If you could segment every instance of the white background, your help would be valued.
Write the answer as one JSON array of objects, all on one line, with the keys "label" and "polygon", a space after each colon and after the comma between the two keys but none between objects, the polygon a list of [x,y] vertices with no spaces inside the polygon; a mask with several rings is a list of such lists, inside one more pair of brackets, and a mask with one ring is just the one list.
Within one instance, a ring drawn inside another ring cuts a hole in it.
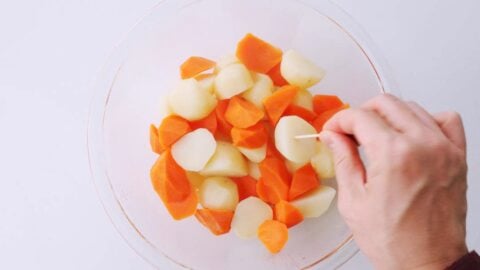
[{"label": "white background", "polygon": [[[136,21],[142,17],[158,0],[115,1],[111,0],[26,0],[22,1],[0,0],[0,269],[150,269],[152,268],[132,251],[113,228],[104,212],[96,195],[89,173],[86,152],[86,122],[94,78],[112,48]],[[467,130],[469,144],[470,180],[479,191],[480,123],[480,0],[362,0],[334,0],[337,4],[346,10],[367,32],[389,63],[404,98],[416,100],[433,112],[452,108],[462,113]],[[359,255],[341,269],[370,269],[365,258]]]}]

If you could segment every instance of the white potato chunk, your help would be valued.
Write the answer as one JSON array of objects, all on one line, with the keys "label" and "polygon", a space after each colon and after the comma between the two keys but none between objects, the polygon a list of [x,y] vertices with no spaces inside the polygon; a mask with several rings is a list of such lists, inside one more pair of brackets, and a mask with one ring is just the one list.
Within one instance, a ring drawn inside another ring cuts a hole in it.
[{"label": "white potato chunk", "polygon": [[312,166],[320,179],[324,179],[331,178],[335,177],[335,169],[333,157],[331,152],[325,144],[321,142],[317,141],[316,148],[316,154],[312,157],[311,162]]},{"label": "white potato chunk", "polygon": [[275,137],[275,144],[278,150],[284,157],[293,162],[301,164],[307,163],[316,152],[315,146],[316,138],[300,139],[294,138],[298,135],[317,134],[315,128],[303,119],[297,116],[285,116],[280,119],[275,129],[274,135]]},{"label": "white potato chunk", "polygon": [[168,96],[167,94],[160,96],[159,108],[158,112],[159,112],[158,118],[161,119],[162,119],[172,114],[172,111],[169,104],[168,100]]},{"label": "white potato chunk", "polygon": [[239,201],[238,191],[236,183],[230,179],[226,177],[210,177],[205,179],[200,187],[199,192],[199,200],[201,205],[205,208],[214,210],[227,211],[234,211]]},{"label": "white potato chunk", "polygon": [[248,172],[249,176],[250,176],[256,180],[259,180],[261,176],[260,169],[259,171],[259,166],[258,164],[253,162],[249,162],[248,165]]},{"label": "white potato chunk", "polygon": [[215,152],[217,144],[213,135],[206,128],[199,128],[199,129],[189,132],[172,145],[171,152],[174,159],[183,169],[190,171],[198,172],[202,170]]},{"label": "white potato chunk", "polygon": [[254,85],[248,90],[243,93],[242,97],[253,104],[260,109],[264,110],[263,100],[269,96],[273,93],[273,83],[269,76],[262,74],[258,73],[254,73],[253,77],[254,79]]},{"label": "white potato chunk", "polygon": [[201,89],[210,93],[214,94],[214,84],[215,76],[213,75],[206,77],[200,80],[198,80],[198,83]]},{"label": "white potato chunk", "polygon": [[293,104],[304,108],[308,110],[313,111],[313,97],[311,93],[307,90],[302,90],[298,91],[293,101]]},{"label": "white potato chunk", "polygon": [[247,162],[241,153],[236,147],[229,143],[219,141],[214,154],[206,165],[201,172],[202,175],[211,176],[219,176],[236,177],[240,177],[248,175],[248,169]]},{"label": "white potato chunk", "polygon": [[264,145],[258,148],[251,149],[249,148],[242,147],[238,147],[239,151],[249,160],[253,162],[258,163],[264,160],[266,156],[266,153],[267,147],[265,143]]},{"label": "white potato chunk", "polygon": [[307,88],[312,86],[321,81],[325,75],[325,71],[307,59],[295,50],[289,50],[283,54],[281,65],[281,74],[291,85],[295,85],[301,88]]},{"label": "white potato chunk", "polygon": [[264,221],[269,220],[273,218],[273,212],[271,207],[260,199],[256,197],[250,197],[243,200],[237,205],[231,224],[231,228],[236,235],[241,238],[246,239],[256,237],[258,228]]},{"label": "white potato chunk", "polygon": [[180,81],[179,83],[170,94],[168,98],[169,106],[172,112],[190,121],[202,119],[209,115],[214,109],[217,103],[217,100],[215,96],[207,91],[202,90],[200,86],[194,78]]},{"label": "white potato chunk", "polygon": [[246,67],[242,64],[232,64],[220,70],[214,81],[214,86],[216,95],[220,99],[228,99],[245,91],[252,87],[254,83],[250,73]]},{"label": "white potato chunk", "polygon": [[216,63],[215,71],[218,73],[221,70],[228,66],[233,64],[240,63],[239,59],[233,54],[228,54],[230,55],[226,55],[220,58]]},{"label": "white potato chunk", "polygon": [[291,200],[291,204],[297,208],[302,214],[306,218],[310,218],[319,217],[327,211],[331,204],[336,194],[336,190],[328,186],[320,186],[315,189],[300,197],[292,201]]}]

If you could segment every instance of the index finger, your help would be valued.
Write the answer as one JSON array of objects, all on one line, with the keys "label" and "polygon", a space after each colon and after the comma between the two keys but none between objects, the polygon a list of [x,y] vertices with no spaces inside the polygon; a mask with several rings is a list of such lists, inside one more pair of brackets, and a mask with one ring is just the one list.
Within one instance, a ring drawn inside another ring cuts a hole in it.
[{"label": "index finger", "polygon": [[352,109],[343,110],[334,115],[324,126],[324,130],[328,130],[343,134],[351,135],[354,136],[357,141],[361,145],[374,145],[381,141],[389,140],[393,136],[397,134],[398,132],[388,125],[383,118],[376,113],[375,112],[363,109],[356,109],[352,108]]}]

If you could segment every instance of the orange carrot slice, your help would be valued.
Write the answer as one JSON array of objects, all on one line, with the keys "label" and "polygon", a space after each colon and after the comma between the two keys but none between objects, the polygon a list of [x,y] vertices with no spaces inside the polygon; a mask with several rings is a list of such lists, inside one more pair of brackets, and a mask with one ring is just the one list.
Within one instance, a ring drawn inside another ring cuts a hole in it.
[{"label": "orange carrot slice", "polygon": [[288,200],[288,196],[290,185],[291,179],[285,164],[281,159],[270,157],[263,160],[259,165],[261,176],[265,184],[276,197],[274,203],[278,202],[277,199]]},{"label": "orange carrot slice", "polygon": [[170,214],[174,219],[175,220],[179,220],[184,219],[193,215],[194,215],[197,210],[198,202],[198,197],[196,192],[192,191],[187,197],[187,198],[181,201],[175,202],[170,202],[164,203],[167,209]]},{"label": "orange carrot slice", "polygon": [[298,197],[312,190],[320,185],[319,179],[318,179],[314,169],[310,163],[309,163],[295,171],[291,184],[289,192],[289,200],[293,200]]},{"label": "orange carrot slice", "polygon": [[251,177],[249,176],[244,176],[246,177],[234,178],[233,179],[237,185],[238,192],[240,201],[249,197],[253,196],[257,197],[257,193],[256,188],[257,181]]},{"label": "orange carrot slice", "polygon": [[256,72],[262,73],[266,73],[270,70],[281,61],[282,57],[282,51],[279,49],[257,37],[250,33],[249,33],[238,43],[236,53],[237,58],[249,69]]},{"label": "orange carrot slice", "polygon": [[274,193],[265,183],[262,177],[257,181],[256,186],[256,192],[259,198],[265,202],[272,205],[280,201],[282,199],[277,195],[279,194]]},{"label": "orange carrot slice", "polygon": [[266,157],[272,157],[281,160],[283,160],[283,156],[281,154],[276,148],[274,143],[274,139],[272,138],[268,138],[267,143]]},{"label": "orange carrot slice", "polygon": [[150,144],[152,151],[160,155],[163,150],[159,142],[158,131],[158,130],[152,123],[150,126]]},{"label": "orange carrot slice", "polygon": [[151,180],[153,186],[164,202],[182,201],[188,196],[191,190],[191,187],[185,171],[176,163],[171,154],[171,152],[168,148],[156,161],[151,170]]},{"label": "orange carrot slice", "polygon": [[188,121],[178,116],[171,115],[164,118],[158,129],[159,144],[163,149],[167,148],[173,144],[183,136],[187,133],[191,131],[191,128]]},{"label": "orange carrot slice", "polygon": [[315,95],[313,98],[313,105],[315,113],[320,114],[327,111],[334,109],[340,108],[343,104],[343,103],[339,97],[334,95]]},{"label": "orange carrot slice", "polygon": [[276,253],[280,252],[288,241],[288,229],[286,225],[276,220],[267,220],[260,225],[258,229],[258,238],[271,253]]},{"label": "orange carrot slice", "polygon": [[299,117],[307,121],[307,122],[311,122],[315,120],[317,116],[315,113],[303,107],[297,105],[291,104],[291,106],[290,104],[286,110],[285,109],[284,115],[294,115]]},{"label": "orange carrot slice", "polygon": [[186,79],[191,78],[199,74],[200,73],[210,69],[214,67],[216,64],[215,62],[205,58],[196,56],[193,56],[189,58],[180,66],[180,74],[182,79]]},{"label": "orange carrot slice", "polygon": [[283,77],[281,73],[281,68],[280,70],[281,63],[275,65],[267,74],[272,80],[275,86],[279,86],[279,87],[287,85],[288,83]]},{"label": "orange carrot slice", "polygon": [[274,127],[278,121],[288,107],[292,102],[298,90],[299,87],[288,85],[282,87],[264,100],[264,107],[269,118]]},{"label": "orange carrot slice", "polygon": [[198,199],[189,182],[186,173],[174,160],[169,149],[166,149],[153,166],[150,173],[152,185],[166,207],[172,217],[177,220],[185,218],[194,214],[198,203]]},{"label": "orange carrot slice", "polygon": [[199,128],[204,128],[208,130],[214,135],[216,134],[217,128],[217,118],[215,112],[212,112],[211,114],[204,118],[203,119],[191,122],[190,123],[192,130],[195,130]]},{"label": "orange carrot slice", "polygon": [[282,200],[276,204],[275,205],[274,209],[275,215],[276,220],[277,220],[283,223],[289,228],[294,226],[302,222],[304,218],[300,211],[291,204],[283,200]]},{"label": "orange carrot slice", "polygon": [[318,132],[321,132],[325,123],[332,117],[337,113],[342,110],[349,108],[349,104],[345,104],[340,107],[335,109],[333,109],[326,111],[321,114],[314,120],[312,124]]},{"label": "orange carrot slice", "polygon": [[230,100],[229,104],[225,113],[225,120],[233,126],[239,128],[247,128],[252,126],[258,123],[264,116],[264,112],[258,108],[253,104],[240,97],[236,96]]},{"label": "orange carrot slice", "polygon": [[265,144],[267,140],[267,136],[268,136],[262,123],[258,123],[251,127],[244,129],[234,127],[231,131],[231,135],[233,143],[236,146],[248,148],[252,149],[261,147]]},{"label": "orange carrot slice", "polygon": [[232,125],[227,121],[225,117],[225,113],[228,107],[230,100],[219,100],[217,104],[217,106],[215,110],[215,114],[217,119],[217,129],[219,134],[218,134],[222,139],[229,138],[231,133]]},{"label": "orange carrot slice", "polygon": [[221,235],[229,232],[231,227],[231,223],[234,213],[233,211],[221,211],[206,209],[198,209],[195,214],[195,216],[199,222],[209,229],[214,235]]}]

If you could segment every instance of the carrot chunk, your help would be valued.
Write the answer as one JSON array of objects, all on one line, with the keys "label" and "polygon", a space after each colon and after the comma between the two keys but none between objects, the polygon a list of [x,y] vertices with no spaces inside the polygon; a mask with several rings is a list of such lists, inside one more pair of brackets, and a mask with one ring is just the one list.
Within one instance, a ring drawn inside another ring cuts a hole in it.
[{"label": "carrot chunk", "polygon": [[276,65],[266,74],[272,79],[272,80],[275,86],[279,86],[279,87],[287,85],[288,83],[284,78],[281,73],[280,65],[282,63],[280,63]]},{"label": "carrot chunk", "polygon": [[196,56],[193,56],[189,58],[180,66],[180,74],[182,79],[186,79],[191,78],[199,74],[200,73],[210,69],[214,67],[216,64],[215,62],[205,58]]},{"label": "carrot chunk", "polygon": [[262,73],[266,73],[270,70],[281,61],[282,57],[282,51],[278,48],[266,42],[250,33],[249,33],[238,43],[236,53],[237,58],[249,69],[256,72]]},{"label": "carrot chunk", "polygon": [[191,128],[188,121],[178,116],[171,115],[164,118],[158,129],[158,133],[159,143],[162,149],[166,149],[173,144],[183,136],[187,133],[191,131]]},{"label": "carrot chunk", "polygon": [[267,141],[268,136],[262,123],[258,123],[251,127],[244,129],[234,127],[231,131],[231,135],[233,143],[236,146],[248,148],[252,149],[262,147]]},{"label": "carrot chunk", "polygon": [[235,178],[233,179],[237,185],[238,192],[240,201],[249,197],[254,196],[256,197],[257,195],[256,187],[257,181],[250,176],[244,176],[246,177]]},{"label": "carrot chunk", "polygon": [[258,108],[253,104],[240,97],[235,96],[231,99],[228,105],[227,109],[225,113],[225,120],[233,126],[239,128],[247,128],[252,126],[258,123],[264,116],[264,112]]},{"label": "carrot chunk", "polygon": [[270,187],[266,186],[265,182],[264,182],[263,178],[261,178],[257,181],[256,186],[256,191],[259,198],[265,202],[273,205],[281,200],[281,198],[277,195],[279,194],[274,193]]},{"label": "carrot chunk", "polygon": [[313,122],[312,124],[318,132],[321,132],[325,123],[332,117],[337,113],[342,110],[349,108],[349,104],[345,104],[340,107],[326,111],[319,115],[317,117]]},{"label": "carrot chunk", "polygon": [[307,122],[311,122],[315,120],[317,116],[315,113],[303,107],[292,104],[285,110],[284,115],[294,115],[299,117],[307,121]]},{"label": "carrot chunk", "polygon": [[226,119],[225,117],[225,113],[228,107],[229,101],[230,100],[219,100],[217,104],[217,106],[215,110],[215,114],[217,119],[217,127],[218,135],[224,139],[225,138],[230,138],[230,137],[232,126]]},{"label": "carrot chunk", "polygon": [[280,252],[288,241],[288,229],[286,225],[278,221],[274,220],[267,220],[260,225],[258,229],[258,238],[271,253],[276,253]]},{"label": "carrot chunk", "polygon": [[159,142],[158,131],[158,130],[152,123],[150,126],[150,144],[152,151],[160,155],[163,150]]},{"label": "carrot chunk", "polygon": [[294,98],[298,91],[298,87],[289,85],[286,85],[281,88],[268,97],[264,101],[264,107],[267,114],[273,126],[275,126],[278,121],[288,107],[293,101]]},{"label": "carrot chunk", "polygon": [[196,219],[207,228],[215,235],[221,235],[229,232],[231,227],[231,223],[234,213],[233,211],[221,211],[206,209],[198,209],[195,214]]},{"label": "carrot chunk", "polygon": [[171,154],[170,150],[166,149],[153,166],[151,170],[151,181],[154,188],[166,207],[172,217],[177,220],[185,218],[194,214],[198,203],[198,199],[189,182],[185,171],[176,163]]},{"label": "carrot chunk", "polygon": [[217,118],[215,112],[213,112],[204,118],[196,121],[190,122],[190,125],[193,131],[199,128],[204,128],[208,130],[214,135],[216,134],[217,128]]},{"label": "carrot chunk", "polygon": [[303,221],[304,218],[300,211],[291,204],[283,200],[282,200],[275,204],[274,210],[275,214],[276,221],[277,220],[283,223],[289,228],[294,226],[298,224]]},{"label": "carrot chunk", "polygon": [[289,192],[289,200],[293,200],[298,197],[312,190],[320,185],[319,179],[318,179],[315,171],[310,163],[309,163],[295,171]]},{"label": "carrot chunk", "polygon": [[266,157],[272,157],[281,160],[283,160],[283,157],[281,153],[277,150],[275,146],[274,140],[273,138],[269,138],[267,141],[267,144]]},{"label": "carrot chunk", "polygon": [[339,97],[334,95],[315,95],[313,98],[313,105],[315,113],[320,114],[327,111],[334,109],[340,108],[343,104],[343,103]]},{"label": "carrot chunk", "polygon": [[263,160],[259,165],[260,170],[262,179],[264,183],[268,188],[275,196],[273,203],[277,203],[279,199],[288,200],[288,196],[290,185],[291,179],[285,164],[282,160],[274,157],[270,157]]}]

